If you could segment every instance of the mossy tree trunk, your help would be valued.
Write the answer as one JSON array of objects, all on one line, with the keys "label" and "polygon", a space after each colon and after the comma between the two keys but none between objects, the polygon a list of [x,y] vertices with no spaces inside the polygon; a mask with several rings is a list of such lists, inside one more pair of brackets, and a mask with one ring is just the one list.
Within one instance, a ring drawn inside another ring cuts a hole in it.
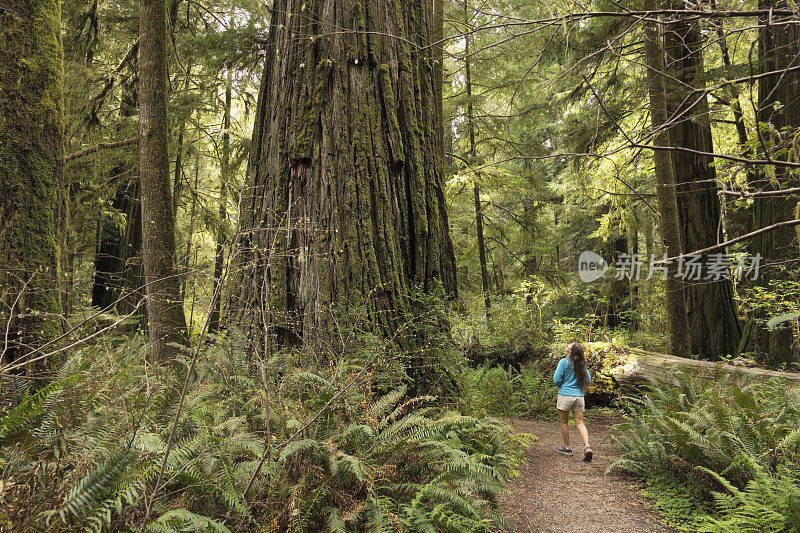
[{"label": "mossy tree trunk", "polygon": [[[705,43],[701,35],[699,21],[677,17],[665,29],[668,80],[667,89],[667,105],[673,124],[670,128],[670,145],[697,152],[678,150],[672,152],[672,162],[681,235],[682,253],[688,253],[714,245],[722,241],[721,212],[713,158],[696,152],[713,153],[713,144],[707,99],[704,92],[702,47]],[[701,278],[688,280],[685,284],[687,315],[693,354],[712,359],[736,353],[741,335],[741,329],[737,316],[731,281],[727,279],[716,281]],[[708,254],[699,259],[705,265],[712,259]],[[673,2],[673,7],[684,8],[683,2]]]},{"label": "mossy tree trunk", "polygon": [[180,291],[179,279],[174,263],[176,250],[170,179],[170,165],[168,153],[167,84],[167,16],[165,0],[142,0],[140,13],[139,76],[140,126],[139,155],[142,221],[143,261],[146,286],[149,334],[152,360],[156,362],[165,362],[172,358],[176,349],[174,344],[186,344],[186,323]]},{"label": "mossy tree trunk", "polygon": [[59,0],[6,0],[0,7],[0,244],[0,342],[3,364],[17,359],[42,342],[57,337],[60,332],[61,303],[59,294],[60,264],[56,219],[62,213],[64,152],[63,145],[63,52],[61,40],[61,9]]},{"label": "mossy tree trunk", "polygon": [[327,316],[333,305],[355,313],[361,308],[385,335],[393,336],[412,304],[408,295],[418,288],[429,293],[441,282],[447,295],[456,294],[454,255],[449,235],[440,163],[441,123],[438,118],[434,68],[436,51],[431,45],[432,10],[428,1],[277,0],[274,7],[242,206],[236,289],[242,300],[230,304],[243,312],[239,322],[260,345],[265,322],[279,342],[313,344],[326,336]]},{"label": "mossy tree trunk", "polygon": [[[797,151],[797,137],[800,126],[800,71],[785,71],[789,67],[796,68],[800,52],[800,29],[796,18],[771,16],[760,21],[766,25],[759,40],[760,69],[764,73],[775,72],[758,80],[758,122],[767,126],[762,132],[760,138],[773,159],[784,160],[794,151],[794,160],[800,157]],[[764,265],[758,283],[763,286],[779,285],[782,280],[796,280],[798,250],[798,236],[793,227],[760,234],[752,241],[752,254],[761,253]],[[754,350],[769,355],[770,363],[775,364],[796,361],[800,358],[796,341],[788,324],[784,324],[772,330],[760,329],[756,332]],[[753,205],[754,227],[758,229],[783,221],[799,218],[797,195],[756,198]],[[800,186],[797,172],[784,167],[777,166],[766,171],[774,171],[774,175],[763,175],[756,186],[764,191]],[[791,4],[784,0],[765,0],[759,3],[762,9],[778,8],[787,9]]]},{"label": "mossy tree trunk", "polygon": [[[669,137],[664,125],[667,120],[665,83],[664,74],[664,47],[659,25],[651,21],[647,21],[644,26],[645,38],[644,42],[651,120],[653,130],[657,132],[654,139],[656,145],[665,146],[669,145]],[[670,257],[681,251],[681,239],[675,193],[675,185],[669,152],[654,149],[653,157],[658,207],[660,218],[659,223],[663,252]],[[665,284],[666,307],[670,340],[670,352],[677,356],[688,356],[691,352],[685,300],[682,284],[676,275],[676,269],[670,269]],[[658,0],[645,0],[644,10],[653,11],[661,6]]]}]

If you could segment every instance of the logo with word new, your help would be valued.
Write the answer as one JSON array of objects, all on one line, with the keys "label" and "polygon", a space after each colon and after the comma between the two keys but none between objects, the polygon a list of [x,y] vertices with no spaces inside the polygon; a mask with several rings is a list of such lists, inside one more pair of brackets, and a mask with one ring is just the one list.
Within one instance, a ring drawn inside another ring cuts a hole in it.
[{"label": "logo with word new", "polygon": [[581,280],[588,283],[603,277],[609,267],[608,262],[601,256],[591,251],[583,251],[580,255],[578,261],[578,273]]},{"label": "logo with word new", "polygon": [[612,274],[615,279],[637,281],[642,280],[642,273],[646,272],[645,282],[657,275],[664,280],[669,276],[691,283],[715,282],[734,278],[739,281],[743,279],[757,280],[759,276],[762,258],[761,254],[732,256],[724,253],[696,254],[684,254],[670,258],[665,254],[660,258],[652,254],[647,258],[641,254],[618,254],[612,264],[596,253],[588,250],[580,254],[578,260],[578,273],[581,280],[588,283],[604,277],[609,268],[613,268]]}]

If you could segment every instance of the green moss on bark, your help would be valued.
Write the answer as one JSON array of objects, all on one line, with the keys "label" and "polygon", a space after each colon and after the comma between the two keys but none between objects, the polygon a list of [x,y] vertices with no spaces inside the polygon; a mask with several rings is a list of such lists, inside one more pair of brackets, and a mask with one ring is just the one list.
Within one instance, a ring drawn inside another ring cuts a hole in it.
[{"label": "green moss on bark", "polygon": [[34,346],[59,334],[61,308],[58,287],[60,274],[56,219],[63,186],[63,64],[60,5],[57,0],[12,0],[0,13],[0,241],[3,245],[0,249],[0,318],[5,325],[10,313],[14,316],[10,330],[11,345],[6,353],[6,361],[21,356],[25,346]]},{"label": "green moss on bark", "polygon": [[[411,0],[398,0],[389,12],[376,0],[354,2],[309,0],[306,11],[317,15],[317,27],[304,23],[291,2],[276,1],[268,47],[288,52],[267,61],[259,101],[252,154],[242,213],[243,243],[233,270],[240,276],[237,286],[243,290],[240,321],[251,338],[263,338],[263,323],[271,324],[276,337],[287,344],[302,341],[324,345],[330,308],[363,309],[378,329],[392,338],[414,304],[410,294],[418,287],[429,290],[443,280],[447,294],[455,294],[454,262],[443,198],[439,153],[442,134],[433,134],[440,125],[435,100],[434,78],[422,63],[432,64],[433,47],[423,45],[432,38],[427,7]],[[324,38],[311,39],[319,28],[334,24],[358,30]],[[413,54],[409,51],[411,41],[422,44]],[[294,42],[313,43],[302,47],[291,46]],[[302,150],[308,157],[295,157]]]}]

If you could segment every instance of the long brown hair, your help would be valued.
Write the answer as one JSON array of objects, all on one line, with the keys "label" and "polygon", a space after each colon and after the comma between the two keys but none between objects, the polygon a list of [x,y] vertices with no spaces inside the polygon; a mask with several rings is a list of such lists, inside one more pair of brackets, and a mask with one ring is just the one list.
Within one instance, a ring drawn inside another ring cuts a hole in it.
[{"label": "long brown hair", "polygon": [[569,359],[572,365],[580,390],[584,393],[587,386],[587,379],[585,355],[584,349],[582,345],[576,342],[571,344]]}]

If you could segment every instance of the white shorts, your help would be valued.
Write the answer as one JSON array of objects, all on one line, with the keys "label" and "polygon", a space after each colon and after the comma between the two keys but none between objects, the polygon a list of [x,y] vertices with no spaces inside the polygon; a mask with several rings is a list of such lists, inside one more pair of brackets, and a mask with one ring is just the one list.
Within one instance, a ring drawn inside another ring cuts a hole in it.
[{"label": "white shorts", "polygon": [[582,412],[585,411],[585,404],[583,396],[567,396],[559,394],[557,396],[557,409],[563,411],[578,411]]}]

